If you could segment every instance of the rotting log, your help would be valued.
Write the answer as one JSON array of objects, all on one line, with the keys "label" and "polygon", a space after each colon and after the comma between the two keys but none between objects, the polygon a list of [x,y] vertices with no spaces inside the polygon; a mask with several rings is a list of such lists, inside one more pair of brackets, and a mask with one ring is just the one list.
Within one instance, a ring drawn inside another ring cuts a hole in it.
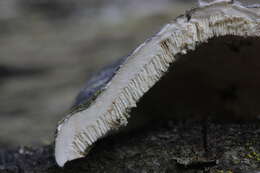
[{"label": "rotting log", "polygon": [[62,168],[56,166],[52,146],[35,149],[27,148],[21,148],[16,150],[1,152],[1,157],[6,159],[4,167],[0,167],[0,172],[7,173],[83,173],[87,172],[96,173],[112,172],[115,173],[138,173],[142,172],[175,173],[200,173],[204,172],[217,173],[258,173],[260,169],[260,123],[220,123],[208,122],[208,151],[204,150],[202,127],[199,121],[187,121],[180,122],[172,121],[164,122],[157,122],[152,127],[128,134],[115,135],[102,139],[96,143],[95,147],[90,151],[86,158],[75,160],[68,163]]},{"label": "rotting log", "polygon": [[[76,103],[68,115],[58,126],[55,150],[56,160],[61,167],[68,161],[81,158],[88,154],[87,158],[71,162],[63,169],[56,167],[52,154],[52,145],[46,148],[33,150],[29,149],[22,149],[3,154],[3,158],[9,157],[16,162],[6,167],[1,170],[15,170],[29,172],[140,172],[190,172],[209,171],[214,172],[231,170],[236,172],[248,170],[252,172],[260,169],[259,142],[259,122],[247,122],[251,120],[256,120],[260,113],[260,93],[258,89],[260,85],[260,63],[258,52],[260,41],[260,10],[257,5],[247,8],[235,2],[217,2],[191,10],[168,24],[158,33],[139,47],[127,57],[123,58],[94,77],[81,92],[77,99]],[[118,128],[127,124],[129,116],[131,115],[129,126],[137,126],[136,122],[140,123],[139,127],[132,132],[126,132],[97,141]],[[192,120],[206,119],[230,119],[229,123],[210,122],[206,129],[197,122],[193,124]],[[97,146],[90,150],[95,142]],[[156,123],[160,120],[169,122]],[[234,120],[241,122],[235,124]]]}]

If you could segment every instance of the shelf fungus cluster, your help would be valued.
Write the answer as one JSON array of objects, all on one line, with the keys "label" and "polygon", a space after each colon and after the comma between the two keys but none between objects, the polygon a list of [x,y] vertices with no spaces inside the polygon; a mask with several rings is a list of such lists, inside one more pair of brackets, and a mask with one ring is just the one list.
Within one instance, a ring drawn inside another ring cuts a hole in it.
[{"label": "shelf fungus cluster", "polygon": [[260,9],[258,5],[247,7],[232,1],[216,1],[187,12],[162,28],[157,34],[147,40],[128,56],[109,66],[88,82],[87,87],[83,89],[78,97],[77,102],[68,115],[58,124],[55,142],[55,157],[59,166],[63,166],[68,161],[84,157],[96,141],[112,131],[127,125],[128,119],[133,112],[141,112],[138,116],[142,114],[153,114],[158,117],[166,114],[184,116],[183,114],[205,115],[214,112],[218,115],[257,117],[260,112],[260,64],[259,50],[260,46]]}]

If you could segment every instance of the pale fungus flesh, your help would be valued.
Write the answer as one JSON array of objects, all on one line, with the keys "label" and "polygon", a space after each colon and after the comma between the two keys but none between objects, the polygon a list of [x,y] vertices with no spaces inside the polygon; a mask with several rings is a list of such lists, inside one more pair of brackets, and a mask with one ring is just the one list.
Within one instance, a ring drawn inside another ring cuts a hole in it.
[{"label": "pale fungus flesh", "polygon": [[[249,8],[245,7],[238,3],[231,1],[216,1],[205,5],[203,5],[186,13],[165,26],[155,35],[142,44],[126,58],[123,58],[113,65],[109,67],[92,79],[84,90],[85,94],[85,98],[79,98],[78,102],[72,109],[68,115],[58,124],[55,142],[55,157],[58,165],[62,167],[66,162],[86,156],[91,146],[99,139],[105,136],[111,131],[127,125],[131,110],[137,106],[140,99],[156,84],[164,81],[163,76],[167,77],[168,73],[174,74],[174,71],[170,73],[170,67],[174,69],[175,64],[188,54],[198,48],[202,49],[201,45],[210,43],[212,39],[221,39],[215,43],[222,45],[222,40],[231,40],[235,41],[248,39],[259,44],[260,30],[260,9],[256,6]],[[207,67],[204,64],[196,66],[196,59],[183,68]],[[168,86],[166,81],[163,86]],[[189,100],[193,103],[197,100]],[[175,86],[173,82],[170,86]],[[178,92],[175,92],[177,98]],[[203,58],[202,60],[197,62],[203,62]],[[170,89],[178,89],[174,87]],[[174,97],[173,93],[170,97]],[[253,82],[253,79],[248,82]],[[219,85],[220,89],[223,86]]]}]

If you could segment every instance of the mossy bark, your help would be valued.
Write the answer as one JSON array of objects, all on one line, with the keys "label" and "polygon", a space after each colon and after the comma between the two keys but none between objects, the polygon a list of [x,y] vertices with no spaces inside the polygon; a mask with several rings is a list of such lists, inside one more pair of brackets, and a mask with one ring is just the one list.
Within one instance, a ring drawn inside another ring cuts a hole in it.
[{"label": "mossy bark", "polygon": [[175,122],[170,121],[166,122],[158,123],[156,127],[149,127],[135,131],[135,132],[116,135],[100,140],[86,158],[73,161],[66,164],[64,168],[60,168],[56,165],[54,160],[52,146],[34,149],[28,148],[20,148],[19,150],[7,151],[2,151],[2,155],[1,172],[51,173],[90,172],[96,173],[107,172],[119,173],[124,172],[180,172],[186,173],[197,172],[217,172],[221,173],[230,171],[236,173],[240,172],[242,173],[246,172],[251,173],[260,171],[260,123],[250,122],[232,123],[208,122],[206,130],[201,122],[187,121]]}]

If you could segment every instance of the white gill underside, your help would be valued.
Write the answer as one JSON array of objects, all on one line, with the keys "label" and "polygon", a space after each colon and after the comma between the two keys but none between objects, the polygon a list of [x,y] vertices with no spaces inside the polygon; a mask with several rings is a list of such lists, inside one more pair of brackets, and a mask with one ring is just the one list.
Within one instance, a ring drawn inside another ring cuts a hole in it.
[{"label": "white gill underside", "polygon": [[72,115],[68,115],[66,119],[58,126],[55,148],[55,154],[56,160],[59,166],[63,166],[68,161],[79,158],[84,157],[92,144],[100,138],[104,136],[111,130],[127,124],[128,113],[131,108],[135,107],[138,101],[164,74],[168,69],[171,63],[175,62],[175,55],[180,54],[184,54],[189,50],[193,50],[198,43],[205,42],[210,38],[217,36],[233,35],[240,36],[260,36],[260,26],[259,9],[247,9],[237,4],[222,3],[218,3],[192,11],[190,20],[185,16],[179,17],[172,23],[168,24],[155,36],[138,47],[128,58],[106,87],[105,91],[96,99],[88,109],[79,112]]}]

